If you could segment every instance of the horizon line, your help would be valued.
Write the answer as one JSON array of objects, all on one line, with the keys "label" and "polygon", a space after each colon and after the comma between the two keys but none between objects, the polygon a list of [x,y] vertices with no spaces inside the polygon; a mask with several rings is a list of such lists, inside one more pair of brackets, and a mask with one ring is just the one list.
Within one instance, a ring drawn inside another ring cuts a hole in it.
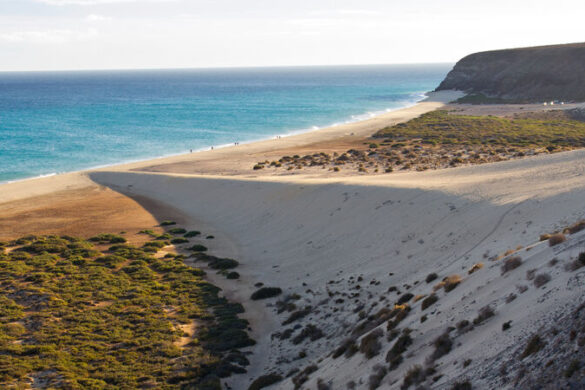
[{"label": "horizon line", "polygon": [[388,66],[429,65],[444,65],[455,64],[455,61],[451,62],[414,62],[392,63],[376,63],[354,64],[317,64],[295,65],[254,65],[232,66],[215,66],[193,67],[155,67],[133,68],[129,67],[97,68],[69,69],[38,69],[16,70],[0,70],[0,73],[28,73],[71,72],[79,72],[126,71],[154,71],[177,70],[209,70],[232,69],[252,69],[289,68],[332,67]]}]

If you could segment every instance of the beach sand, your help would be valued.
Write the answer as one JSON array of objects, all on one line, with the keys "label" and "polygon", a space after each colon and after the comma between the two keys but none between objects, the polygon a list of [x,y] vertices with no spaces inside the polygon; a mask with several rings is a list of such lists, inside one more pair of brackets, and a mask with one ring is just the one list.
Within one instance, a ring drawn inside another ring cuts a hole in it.
[{"label": "beach sand", "polygon": [[[450,388],[455,380],[473,379],[474,388],[506,388],[500,369],[501,362],[517,361],[517,351],[531,334],[549,325],[584,293],[577,274],[564,271],[563,266],[577,256],[585,241],[585,232],[572,234],[566,242],[553,248],[538,239],[541,234],[556,231],[585,216],[582,204],[585,191],[585,152],[580,150],[505,162],[425,172],[404,172],[373,176],[297,175],[270,175],[249,169],[257,161],[305,151],[345,149],[355,142],[362,142],[375,130],[441,107],[457,94],[442,94],[415,106],[366,121],[284,138],[216,150],[10,184],[0,187],[0,213],[10,225],[24,224],[31,234],[70,224],[76,227],[77,235],[95,234],[85,211],[91,209],[93,222],[102,219],[99,229],[113,231],[149,228],[164,219],[176,219],[182,226],[216,236],[204,242],[213,255],[237,258],[241,280],[231,282],[210,270],[209,277],[230,298],[243,303],[258,345],[254,347],[248,374],[226,379],[233,389],[246,389],[252,379],[270,372],[286,373],[315,364],[317,371],[307,376],[304,388],[316,388],[319,380],[338,389],[353,381],[357,388],[366,388],[378,365],[387,365],[385,357],[392,344],[387,338],[386,320],[376,326],[384,333],[379,353],[368,359],[363,353],[333,359],[330,355],[364,318],[375,318],[381,307],[392,306],[402,294],[429,295],[442,277],[458,274],[463,280],[452,292],[436,291],[439,301],[423,313],[419,303],[409,302],[413,308],[399,328],[411,327],[413,342],[399,367],[385,376],[382,388],[399,388],[406,371],[415,364],[427,364],[435,339],[462,320],[473,321],[482,307],[490,304],[496,314],[467,333],[451,333],[454,343],[451,353],[435,362],[439,376],[432,388]],[[311,306],[310,313],[297,324],[312,324],[325,335],[293,343],[280,335],[287,327],[280,325],[291,313],[277,314],[273,301],[249,301],[257,282],[284,289],[283,297],[298,293],[297,308]],[[501,275],[504,253],[520,255],[524,263],[517,271]],[[539,289],[525,276],[528,269],[551,275],[551,282]],[[429,273],[437,273],[440,279],[430,284],[423,282]],[[293,389],[290,377],[273,388]],[[479,262],[484,267],[471,275],[466,271]],[[502,323],[512,321],[512,329],[502,333]],[[550,267],[553,256],[560,262]],[[10,237],[10,227],[1,233]],[[358,344],[365,333],[355,336]],[[517,286],[528,287],[522,294]],[[510,294],[518,297],[508,303]]]}]

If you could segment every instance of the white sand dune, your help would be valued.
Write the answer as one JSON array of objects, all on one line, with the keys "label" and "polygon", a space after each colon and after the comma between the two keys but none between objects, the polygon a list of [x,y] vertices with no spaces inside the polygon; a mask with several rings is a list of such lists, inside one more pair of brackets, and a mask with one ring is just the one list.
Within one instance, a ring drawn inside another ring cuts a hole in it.
[{"label": "white sand dune", "polygon": [[[481,307],[490,304],[497,314],[465,335],[454,335],[453,351],[438,361],[436,376],[442,375],[431,388],[446,388],[458,378],[469,378],[476,388],[506,388],[497,369],[505,353],[512,357],[533,331],[553,320],[553,314],[582,299],[584,284],[574,282],[575,273],[563,271],[563,264],[580,254],[585,238],[579,233],[570,236],[567,242],[553,248],[538,240],[541,233],[556,231],[585,215],[585,151],[575,151],[500,163],[427,172],[338,179],[283,178],[247,179],[131,172],[91,172],[91,179],[125,194],[145,196],[173,206],[184,214],[190,227],[201,227],[218,237],[209,245],[213,254],[238,258],[242,281],[226,283],[219,275],[212,278],[233,298],[244,301],[257,341],[249,374],[229,380],[234,389],[247,388],[250,379],[271,371],[286,375],[291,369],[316,364],[318,368],[303,386],[315,389],[318,379],[338,390],[353,380],[358,388],[366,388],[374,366],[382,362],[391,345],[383,336],[381,354],[367,360],[361,352],[348,359],[327,357],[360,321],[360,311],[369,316],[388,304],[391,308],[400,295],[387,289],[395,285],[401,293],[431,294],[433,284],[425,284],[425,276],[434,271],[441,277],[458,274],[464,278],[459,287],[448,293],[438,291],[439,302],[422,313],[419,303],[411,303],[413,310],[400,326],[412,328],[413,345],[409,347],[402,364],[384,377],[380,388],[400,388],[405,371],[414,364],[423,364],[432,351],[431,341],[462,319],[473,320]],[[281,340],[272,335],[285,329],[280,323],[291,313],[276,314],[271,301],[247,302],[256,282],[281,287],[286,294],[299,293],[298,307],[312,305],[312,311],[301,323],[310,323],[322,330],[326,337],[293,345],[290,339]],[[499,254],[522,247],[516,254],[525,260],[521,267],[501,277]],[[552,275],[552,281],[538,290],[526,277],[528,268]],[[467,269],[481,261],[485,268],[467,276]],[[502,332],[502,323],[512,320],[512,329]],[[274,388],[293,388],[289,379]],[[511,292],[519,296],[509,304],[504,301]],[[551,268],[546,264],[555,256],[561,261]],[[530,287],[523,293],[517,292],[517,285]],[[465,359],[473,359],[465,369],[462,364]],[[424,323],[419,322],[422,314],[429,315]],[[379,326],[386,333],[386,323]],[[302,350],[307,357],[297,357]]]}]

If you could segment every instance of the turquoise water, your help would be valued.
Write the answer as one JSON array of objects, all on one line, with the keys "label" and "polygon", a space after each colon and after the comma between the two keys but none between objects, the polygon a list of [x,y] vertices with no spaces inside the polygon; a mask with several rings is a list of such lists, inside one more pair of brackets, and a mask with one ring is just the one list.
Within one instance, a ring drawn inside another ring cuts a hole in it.
[{"label": "turquoise water", "polygon": [[450,69],[452,65],[438,64],[434,65],[401,65],[186,70],[0,73],[0,182],[8,181],[176,154],[229,144],[258,140],[366,118],[377,113],[410,105],[421,99],[423,93],[435,88]]}]

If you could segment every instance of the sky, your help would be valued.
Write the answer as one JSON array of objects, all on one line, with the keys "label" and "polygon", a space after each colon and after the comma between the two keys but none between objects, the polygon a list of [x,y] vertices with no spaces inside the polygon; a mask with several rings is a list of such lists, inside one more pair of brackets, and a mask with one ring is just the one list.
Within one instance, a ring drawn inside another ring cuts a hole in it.
[{"label": "sky", "polygon": [[401,0],[89,0],[0,0],[0,71],[106,69],[181,68],[220,67],[425,63],[454,62],[470,53],[494,49],[585,41],[585,30],[582,23],[585,7],[584,0]]}]

